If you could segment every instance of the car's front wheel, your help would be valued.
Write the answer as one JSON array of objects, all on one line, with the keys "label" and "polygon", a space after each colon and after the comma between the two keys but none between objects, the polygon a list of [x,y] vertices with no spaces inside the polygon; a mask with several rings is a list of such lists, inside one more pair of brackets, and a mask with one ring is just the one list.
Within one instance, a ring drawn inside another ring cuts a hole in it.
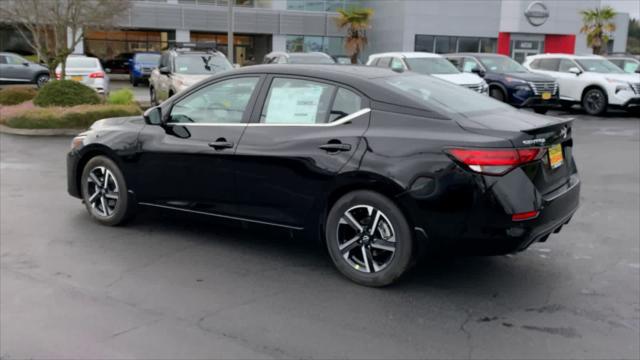
[{"label": "car's front wheel", "polygon": [[490,89],[490,96],[495,99],[500,101],[504,102],[506,101],[506,97],[504,93],[500,88],[495,87]]},{"label": "car's front wheel", "polygon": [[39,88],[43,87],[50,79],[50,76],[47,74],[41,74],[37,76],[35,80],[36,86]]},{"label": "car's front wheel", "polygon": [[600,89],[596,88],[592,88],[585,92],[582,99],[582,104],[584,111],[590,115],[600,115],[606,112],[607,108],[607,103],[608,101],[605,93]]},{"label": "car's front wheel", "polygon": [[103,224],[112,226],[120,224],[130,218],[133,214],[133,200],[130,195],[122,172],[114,161],[104,156],[96,156],[88,161],[83,170],[81,181],[81,187],[83,200],[87,210],[95,220]]},{"label": "car's front wheel", "polygon": [[378,193],[364,190],[351,192],[343,196],[334,204],[327,217],[325,233],[325,237],[329,253],[337,269],[345,276],[353,281],[362,285],[378,287],[389,285],[395,282],[409,269],[412,262],[413,238],[409,224],[400,209],[388,198]]}]

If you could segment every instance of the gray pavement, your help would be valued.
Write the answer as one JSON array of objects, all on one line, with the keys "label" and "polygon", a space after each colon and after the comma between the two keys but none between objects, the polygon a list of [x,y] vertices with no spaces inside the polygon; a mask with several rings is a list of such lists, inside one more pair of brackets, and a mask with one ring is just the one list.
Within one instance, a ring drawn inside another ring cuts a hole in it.
[{"label": "gray pavement", "polygon": [[640,358],[640,120],[624,114],[592,119],[578,113],[557,113],[561,116],[577,116],[574,133],[575,154],[583,179],[581,206],[574,219],[561,233],[515,256],[443,258],[421,265],[398,285],[380,290],[358,286],[339,276],[324,253],[288,233],[267,228],[219,222],[206,218],[189,218],[170,212],[144,212],[126,227],[109,228],[97,224],[91,220],[79,201],[66,195],[64,156],[69,147],[69,138],[34,138],[0,134],[0,355],[1,359],[34,358],[151,358],[155,359],[200,358],[567,358]]}]

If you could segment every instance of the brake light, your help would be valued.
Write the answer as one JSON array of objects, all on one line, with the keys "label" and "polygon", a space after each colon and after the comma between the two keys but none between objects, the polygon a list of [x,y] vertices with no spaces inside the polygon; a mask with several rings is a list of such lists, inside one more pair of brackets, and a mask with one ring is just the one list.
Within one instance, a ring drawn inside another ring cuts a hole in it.
[{"label": "brake light", "polygon": [[539,148],[511,149],[466,149],[457,148],[453,149],[447,149],[446,152],[462,163],[469,167],[472,171],[490,175],[501,175],[505,174],[514,168],[523,164],[531,162],[540,158],[543,154],[543,150]]},{"label": "brake light", "polygon": [[61,76],[61,72],[60,71],[56,71],[55,74],[57,80],[60,80]]},{"label": "brake light", "polygon": [[521,221],[533,219],[538,217],[539,213],[539,211],[530,211],[528,212],[512,214],[512,221]]},{"label": "brake light", "polygon": [[95,73],[91,73],[87,76],[90,78],[104,78],[105,73],[103,72],[93,72]]}]

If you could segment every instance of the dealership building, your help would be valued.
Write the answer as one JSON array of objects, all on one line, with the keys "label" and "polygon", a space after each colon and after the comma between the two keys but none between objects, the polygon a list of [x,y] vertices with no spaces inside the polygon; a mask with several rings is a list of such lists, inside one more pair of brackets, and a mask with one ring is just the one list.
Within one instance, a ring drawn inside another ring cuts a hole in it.
[{"label": "dealership building", "polygon": [[[234,17],[234,54],[236,63],[259,62],[269,51],[322,51],[336,55],[344,53],[343,44],[344,32],[335,27],[336,9],[357,5],[373,8],[375,12],[368,35],[369,43],[362,60],[370,53],[392,51],[423,51],[440,53],[457,52],[495,52],[508,55],[520,61],[529,55],[546,52],[590,53],[585,36],[579,33],[581,22],[580,10],[601,6],[601,0],[566,1],[562,0],[522,1],[514,0],[279,0],[235,0]],[[139,51],[161,51],[175,42],[188,42],[215,41],[223,52],[227,49],[227,0],[132,0],[131,8],[118,21],[116,30],[84,29],[84,41],[76,48],[76,52],[89,54],[108,60],[121,54]],[[608,45],[610,52],[624,52],[626,47],[629,17],[627,13],[619,13],[615,20],[617,29]],[[0,50],[22,52],[28,51],[24,42],[6,22],[0,29]]]}]

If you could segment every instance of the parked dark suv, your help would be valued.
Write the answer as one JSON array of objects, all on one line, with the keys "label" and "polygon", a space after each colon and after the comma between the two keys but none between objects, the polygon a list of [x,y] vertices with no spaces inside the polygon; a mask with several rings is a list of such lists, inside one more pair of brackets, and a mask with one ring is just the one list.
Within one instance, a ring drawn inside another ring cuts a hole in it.
[{"label": "parked dark suv", "polygon": [[516,107],[532,107],[536,113],[544,114],[551,108],[559,105],[559,88],[557,82],[551,77],[531,72],[509,57],[497,54],[479,53],[458,53],[443,55],[461,71],[475,73],[482,77],[488,83],[490,96]]}]

